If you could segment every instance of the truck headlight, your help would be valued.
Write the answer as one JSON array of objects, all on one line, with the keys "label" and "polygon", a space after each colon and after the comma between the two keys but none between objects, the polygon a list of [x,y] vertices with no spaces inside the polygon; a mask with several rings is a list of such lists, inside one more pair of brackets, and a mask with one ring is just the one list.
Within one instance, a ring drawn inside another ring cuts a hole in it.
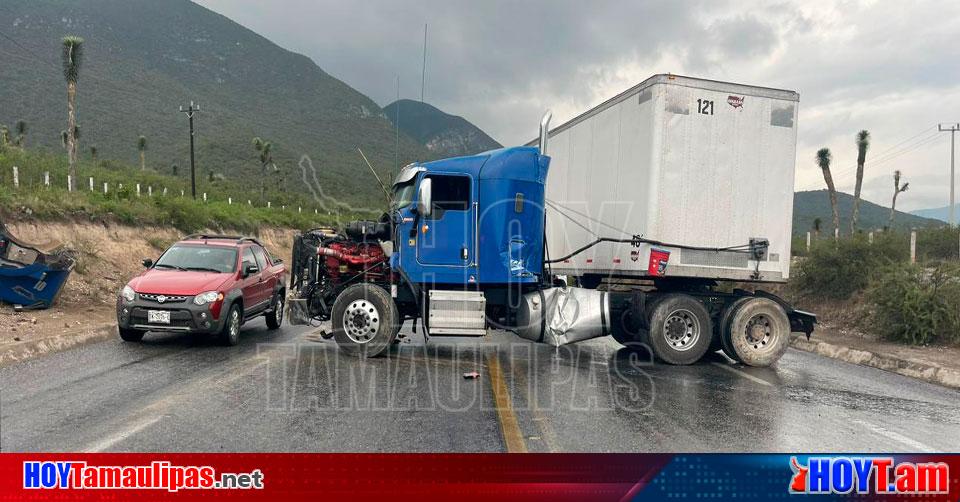
[{"label": "truck headlight", "polygon": [[125,301],[129,302],[133,302],[136,297],[136,293],[132,287],[128,286],[124,286],[121,292],[121,296]]},{"label": "truck headlight", "polygon": [[194,301],[195,304],[201,306],[206,304],[215,302],[223,299],[223,294],[216,291],[207,291],[199,294],[195,296]]}]

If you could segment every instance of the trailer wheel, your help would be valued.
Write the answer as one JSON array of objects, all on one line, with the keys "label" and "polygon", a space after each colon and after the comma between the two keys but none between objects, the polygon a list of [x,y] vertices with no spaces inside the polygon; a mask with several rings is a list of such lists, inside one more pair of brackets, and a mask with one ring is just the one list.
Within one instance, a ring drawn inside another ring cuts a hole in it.
[{"label": "trailer wheel", "polygon": [[738,362],[742,362],[739,357],[733,349],[731,339],[730,322],[735,311],[745,302],[751,299],[749,296],[732,301],[723,311],[719,323],[715,328],[716,336],[720,343],[720,347],[727,356]]},{"label": "trailer wheel", "polygon": [[709,348],[713,331],[711,318],[706,308],[693,297],[683,294],[669,294],[657,301],[650,315],[649,341],[655,355],[669,364],[682,365],[692,364],[699,360]]},{"label": "trailer wheel", "polygon": [[380,287],[369,283],[360,283],[346,288],[335,300],[332,311],[332,325],[333,335],[341,350],[356,357],[376,357],[385,353],[392,344],[399,330],[399,316],[396,305],[387,291]]},{"label": "trailer wheel", "polygon": [[740,362],[752,366],[768,366],[776,362],[782,355],[788,346],[791,329],[789,320],[783,308],[776,302],[767,298],[753,297],[737,303],[729,321],[729,343],[731,351]]}]

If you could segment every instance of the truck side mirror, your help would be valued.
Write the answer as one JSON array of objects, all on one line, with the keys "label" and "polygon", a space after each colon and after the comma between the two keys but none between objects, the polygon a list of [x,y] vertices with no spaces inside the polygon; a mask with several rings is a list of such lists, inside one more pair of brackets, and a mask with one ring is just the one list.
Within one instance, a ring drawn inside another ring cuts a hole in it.
[{"label": "truck side mirror", "polygon": [[432,210],[432,180],[429,178],[423,178],[420,183],[418,193],[417,212],[423,217],[430,217]]}]

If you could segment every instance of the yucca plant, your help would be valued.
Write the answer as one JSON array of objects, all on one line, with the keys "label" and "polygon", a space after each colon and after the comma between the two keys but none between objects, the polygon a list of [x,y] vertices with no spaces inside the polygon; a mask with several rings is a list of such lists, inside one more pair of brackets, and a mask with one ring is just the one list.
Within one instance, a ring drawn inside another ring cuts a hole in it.
[{"label": "yucca plant", "polygon": [[75,190],[77,175],[77,147],[76,102],[77,82],[79,77],[83,52],[83,39],[76,36],[67,36],[62,39],[62,65],[63,75],[67,84],[68,125],[67,146],[69,166],[70,182],[69,190]]},{"label": "yucca plant", "polygon": [[870,143],[870,133],[866,130],[860,130],[856,138],[856,143],[858,151],[857,163],[856,180],[851,221],[851,232],[855,233],[857,230],[859,215],[859,208],[860,204],[862,183],[864,175],[864,167],[866,154]]},{"label": "yucca plant", "polygon": [[908,190],[909,182],[905,183],[901,186],[900,184],[901,178],[901,171],[897,169],[894,173],[894,181],[895,191],[893,195],[890,213],[889,216],[888,227],[892,228],[895,216],[895,208],[897,200],[899,194]]},{"label": "yucca plant", "polygon": [[139,153],[140,162],[140,166],[141,170],[145,170],[145,152],[147,148],[147,141],[146,136],[140,135],[138,139],[137,146]]},{"label": "yucca plant", "polygon": [[265,198],[265,180],[267,173],[267,168],[273,164],[272,153],[272,143],[268,141],[264,141],[259,137],[254,137],[251,144],[258,153],[258,158],[261,164],[261,172],[260,189],[261,203]]},{"label": "yucca plant", "polygon": [[840,222],[836,190],[830,168],[832,158],[832,154],[828,148],[822,148],[816,152],[816,159],[817,165],[821,168],[825,182],[827,186],[831,204],[833,224],[835,232],[839,229]]}]

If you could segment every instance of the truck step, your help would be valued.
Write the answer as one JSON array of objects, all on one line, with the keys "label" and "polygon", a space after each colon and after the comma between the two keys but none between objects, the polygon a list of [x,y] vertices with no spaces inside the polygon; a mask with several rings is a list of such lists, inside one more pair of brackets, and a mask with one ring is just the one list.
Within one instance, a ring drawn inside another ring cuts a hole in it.
[{"label": "truck step", "polygon": [[464,291],[430,290],[429,295],[429,336],[482,336],[486,334],[485,306],[486,302],[483,292],[475,291]]}]

